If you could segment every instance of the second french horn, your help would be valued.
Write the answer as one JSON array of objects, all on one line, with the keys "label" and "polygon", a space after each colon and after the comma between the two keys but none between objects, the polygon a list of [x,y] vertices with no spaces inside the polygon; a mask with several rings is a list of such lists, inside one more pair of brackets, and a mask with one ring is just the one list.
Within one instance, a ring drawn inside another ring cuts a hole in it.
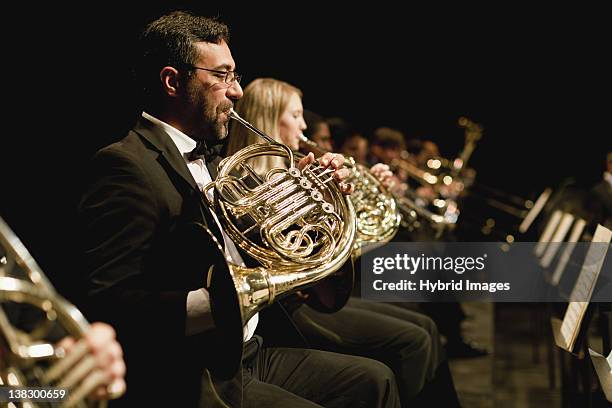
[{"label": "second french horn", "polygon": [[[386,188],[366,167],[355,162],[353,158],[347,157],[344,165],[352,172],[348,180],[355,185],[355,190],[350,197],[355,209],[357,224],[357,234],[356,245],[383,243],[390,241],[395,235],[399,228],[401,217],[399,208],[393,196]],[[311,148],[319,153],[326,153],[314,142],[302,135],[301,140]]]}]

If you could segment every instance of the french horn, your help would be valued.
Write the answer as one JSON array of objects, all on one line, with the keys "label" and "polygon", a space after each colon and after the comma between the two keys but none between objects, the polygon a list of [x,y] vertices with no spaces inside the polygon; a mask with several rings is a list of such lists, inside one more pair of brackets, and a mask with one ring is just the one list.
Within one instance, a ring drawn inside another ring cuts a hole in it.
[{"label": "french horn", "polygon": [[[76,371],[84,368],[85,361],[84,357],[88,352],[86,344],[78,343],[66,356],[63,349],[57,344],[60,339],[69,335],[78,341],[89,328],[89,324],[78,309],[58,294],[43,272],[22,243],[5,222],[0,217],[0,386],[36,389],[43,387],[50,387],[58,392],[60,402],[46,402],[40,398],[25,399],[21,401],[23,407],[106,407],[106,401],[90,401],[86,397],[104,381],[102,374],[94,370],[81,381],[75,375]],[[59,394],[63,389],[65,393],[63,397]]]},{"label": "french horn", "polygon": [[[343,194],[332,176],[333,171],[314,163],[302,169],[297,168],[298,156],[288,147],[275,141],[231,110],[230,117],[263,138],[268,143],[252,144],[219,162],[217,179],[205,186],[204,191],[212,190],[212,198],[204,194],[209,206],[218,217],[224,231],[234,243],[259,263],[259,267],[249,268],[228,261],[216,237],[203,225],[198,226],[205,234],[194,233],[196,239],[203,240],[202,244],[217,252],[217,260],[209,271],[206,285],[211,295],[211,307],[214,321],[224,340],[220,346],[225,348],[228,358],[219,367],[211,367],[211,371],[221,378],[230,378],[240,365],[242,350],[242,329],[248,320],[265,307],[286,296],[308,288],[339,271],[350,258],[356,235],[355,213],[350,199]],[[250,159],[271,154],[283,158],[288,164],[287,168],[272,168],[264,174],[258,174],[249,163]]]},{"label": "french horn", "polygon": [[[345,156],[345,165],[351,173],[347,181],[354,184],[355,189],[350,198],[355,209],[357,224],[356,246],[360,247],[366,244],[381,244],[390,241],[398,231],[401,219],[400,210],[393,196],[381,182],[372,174],[368,168],[355,162],[354,158]],[[301,134],[301,141],[309,147],[321,154],[326,152],[315,142]]]}]

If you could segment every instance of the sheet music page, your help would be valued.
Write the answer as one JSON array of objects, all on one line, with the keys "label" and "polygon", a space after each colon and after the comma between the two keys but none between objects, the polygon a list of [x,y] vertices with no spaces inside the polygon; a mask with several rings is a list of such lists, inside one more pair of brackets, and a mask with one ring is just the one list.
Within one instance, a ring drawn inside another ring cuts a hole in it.
[{"label": "sheet music page", "polygon": [[589,348],[589,353],[592,362],[600,384],[606,398],[610,402],[612,402],[612,352],[606,357],[593,350]]},{"label": "sheet music page", "polygon": [[[607,252],[608,246],[598,245],[591,245],[588,251],[582,268],[569,300],[578,299],[581,301],[570,301],[563,320],[561,328],[561,332],[568,350],[572,350],[579,332],[581,323],[588,306],[593,291]],[[612,232],[599,224],[592,240],[593,244],[601,242],[609,244],[612,238]]]},{"label": "sheet music page", "polygon": [[577,336],[581,321],[588,306],[588,302],[570,302],[566,310],[561,327],[561,334],[567,350],[572,350]]}]

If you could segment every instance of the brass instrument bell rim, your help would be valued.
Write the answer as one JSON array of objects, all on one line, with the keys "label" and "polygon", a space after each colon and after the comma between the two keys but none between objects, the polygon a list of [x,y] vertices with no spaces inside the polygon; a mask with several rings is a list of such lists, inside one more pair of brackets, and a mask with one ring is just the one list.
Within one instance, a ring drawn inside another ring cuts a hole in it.
[{"label": "brass instrument bell rim", "polygon": [[227,261],[223,250],[217,239],[207,226],[201,223],[191,223],[184,226],[182,230],[185,239],[189,240],[191,244],[215,253],[206,253],[214,260],[213,264],[205,274],[205,279],[202,286],[209,292],[211,311],[215,327],[212,333],[212,339],[218,352],[214,354],[217,359],[206,362],[207,368],[220,379],[228,380],[232,378],[240,367],[243,353],[243,319],[234,278],[234,265]]}]

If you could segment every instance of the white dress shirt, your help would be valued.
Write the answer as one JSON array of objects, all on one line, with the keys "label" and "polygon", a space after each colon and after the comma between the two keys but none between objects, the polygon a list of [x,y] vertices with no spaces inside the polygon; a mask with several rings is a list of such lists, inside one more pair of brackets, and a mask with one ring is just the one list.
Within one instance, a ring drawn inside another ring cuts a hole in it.
[{"label": "white dress shirt", "polygon": [[[201,191],[212,179],[204,162],[201,158],[190,162],[186,157],[196,146],[196,141],[192,139],[179,130],[143,111],[142,117],[148,120],[165,131],[169,136],[185,159],[188,168]],[[188,293],[186,309],[187,310],[186,335],[193,335],[214,327],[211,312],[209,294],[206,289],[202,288]],[[215,213],[210,211],[223,236],[225,253],[228,261],[238,265],[245,266],[244,262],[234,243],[223,230]],[[253,335],[258,322],[258,314],[255,314],[247,323],[243,329],[243,341],[249,340]],[[213,194],[212,189],[204,193],[212,200]]]}]

